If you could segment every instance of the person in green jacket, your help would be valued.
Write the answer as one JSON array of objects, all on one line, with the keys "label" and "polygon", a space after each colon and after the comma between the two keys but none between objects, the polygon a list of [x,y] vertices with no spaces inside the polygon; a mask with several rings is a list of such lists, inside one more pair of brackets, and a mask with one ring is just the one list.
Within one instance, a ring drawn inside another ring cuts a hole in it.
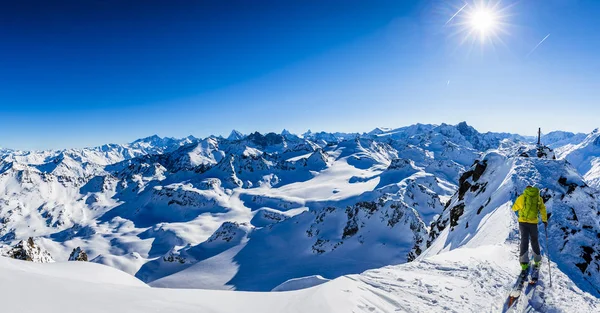
[{"label": "person in green jacket", "polygon": [[543,223],[547,227],[547,214],[544,202],[540,195],[539,189],[531,186],[527,186],[522,195],[519,196],[512,207],[513,210],[518,212],[519,229],[521,237],[520,244],[520,255],[519,260],[523,271],[527,271],[529,264],[529,257],[528,253],[529,247],[529,242],[531,242],[531,247],[533,251],[534,265],[538,269],[541,261],[540,248],[538,238],[538,224],[540,214]]}]

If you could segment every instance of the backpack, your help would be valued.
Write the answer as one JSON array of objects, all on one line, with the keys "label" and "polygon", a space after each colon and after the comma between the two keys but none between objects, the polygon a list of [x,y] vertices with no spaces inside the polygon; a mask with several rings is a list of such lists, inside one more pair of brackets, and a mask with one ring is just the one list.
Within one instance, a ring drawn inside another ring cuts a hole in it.
[{"label": "backpack", "polygon": [[540,191],[538,188],[532,187],[527,187],[524,192],[524,205],[521,213],[523,218],[527,220],[534,220],[538,218],[539,211]]}]

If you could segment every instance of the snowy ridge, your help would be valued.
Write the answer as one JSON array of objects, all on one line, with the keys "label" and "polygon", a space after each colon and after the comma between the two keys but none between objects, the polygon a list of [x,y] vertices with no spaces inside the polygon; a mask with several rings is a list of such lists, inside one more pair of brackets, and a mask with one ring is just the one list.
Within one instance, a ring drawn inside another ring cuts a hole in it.
[{"label": "snowy ridge", "polygon": [[[517,253],[518,237],[516,216],[512,213],[511,206],[517,195],[528,185],[536,185],[542,187],[542,196],[545,200],[551,218],[548,231],[549,241],[546,246],[542,238],[542,254],[547,253],[545,247],[550,247],[553,263],[553,274],[565,282],[558,283],[554,290],[543,289],[547,285],[541,284],[538,293],[546,292],[545,299],[538,299],[533,290],[531,297],[521,303],[521,310],[532,310],[536,312],[551,311],[551,308],[572,312],[590,312],[599,306],[598,297],[600,258],[598,239],[600,231],[597,191],[588,187],[576,170],[564,161],[541,158],[507,156],[491,151],[462,176],[458,192],[448,204],[447,209],[432,226],[428,249],[418,259],[423,261],[442,258],[469,251],[478,254],[481,247],[502,246],[500,258],[511,260],[513,269],[506,265],[516,276],[518,262],[516,257]],[[564,291],[583,303],[579,311],[572,306],[572,301],[562,303],[556,299],[565,297]],[[502,298],[495,298],[495,307],[481,306],[481,309],[496,311],[502,308]],[[564,288],[569,288],[572,280],[578,287],[567,292]],[[555,302],[548,303],[553,297]],[[490,276],[498,275],[492,272]]]},{"label": "snowy ridge", "polygon": [[[598,192],[588,187],[576,170],[565,161],[540,158],[516,157],[508,157],[491,151],[469,171],[463,174],[457,195],[453,197],[443,215],[433,224],[429,243],[431,247],[425,255],[429,255],[458,248],[503,243],[512,238],[514,229],[506,226],[508,222],[496,221],[491,223],[489,219],[504,216],[506,211],[512,216],[510,209],[515,198],[527,185],[540,186],[542,196],[545,200],[548,212],[551,216],[548,230],[551,247],[557,247],[555,260],[563,270],[575,276],[579,276],[582,281],[584,277],[591,282],[594,287],[600,286],[600,246],[598,240],[600,233]],[[482,231],[485,225],[489,233]]]}]

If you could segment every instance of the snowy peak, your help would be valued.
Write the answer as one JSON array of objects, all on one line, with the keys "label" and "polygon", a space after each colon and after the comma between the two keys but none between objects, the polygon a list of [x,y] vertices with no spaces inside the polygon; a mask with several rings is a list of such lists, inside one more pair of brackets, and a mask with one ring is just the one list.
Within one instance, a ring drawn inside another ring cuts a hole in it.
[{"label": "snowy peak", "polygon": [[230,134],[227,138],[227,140],[232,141],[238,141],[244,139],[245,136],[240,132],[234,129],[235,130],[232,130]]},{"label": "snowy peak", "polygon": [[321,169],[326,168],[329,164],[329,155],[321,149],[317,149],[315,152],[310,155],[306,161],[307,166],[308,166],[313,169]]},{"label": "snowy peak", "polygon": [[389,133],[392,129],[390,128],[378,127],[373,130],[367,133],[367,135],[374,136],[381,135],[387,133]]},{"label": "snowy peak", "polygon": [[472,138],[480,135],[480,133],[474,128],[470,126],[465,122],[463,121],[456,125],[457,130],[466,138]]},{"label": "snowy peak", "polygon": [[325,131],[314,133],[309,130],[308,132],[303,135],[303,138],[310,140],[321,146],[337,144],[343,141],[348,140],[353,140],[361,135],[357,133],[345,133],[337,132],[333,133],[323,132]]},{"label": "snowy peak", "polygon": [[191,136],[182,139],[178,139],[169,137],[161,137],[157,135],[153,135],[145,138],[139,139],[131,143],[130,146],[135,149],[139,149],[143,151],[148,154],[160,154],[173,151],[184,145],[189,144],[197,140],[197,139]]},{"label": "snowy peak", "polygon": [[541,142],[551,148],[556,148],[570,144],[578,144],[582,142],[588,135],[581,133],[574,134],[576,133],[561,131],[554,131],[546,134],[543,134],[541,138]]},{"label": "snowy peak", "polygon": [[254,132],[246,137],[247,141],[259,147],[266,148],[264,147],[280,145],[285,142],[285,138],[281,135],[274,133],[267,133],[265,136],[258,132]]},{"label": "snowy peak", "polygon": [[300,137],[292,133],[286,129],[283,129],[280,135],[289,140],[299,140],[300,138]]},{"label": "snowy peak", "polygon": [[589,134],[578,144],[569,144],[558,149],[558,158],[565,159],[573,165],[586,180],[588,184],[596,188],[600,188],[600,132],[597,130]]}]

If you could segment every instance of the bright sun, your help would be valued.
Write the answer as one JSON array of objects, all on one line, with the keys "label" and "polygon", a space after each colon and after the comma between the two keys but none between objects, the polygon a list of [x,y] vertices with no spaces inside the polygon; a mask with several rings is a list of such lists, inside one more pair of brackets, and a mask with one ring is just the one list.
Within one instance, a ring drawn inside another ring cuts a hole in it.
[{"label": "bright sun", "polygon": [[480,34],[484,35],[495,28],[496,22],[496,18],[493,12],[489,10],[485,9],[479,9],[471,13],[470,19],[470,23],[474,30],[478,31]]},{"label": "bright sun", "polygon": [[472,2],[467,2],[461,7],[456,9],[455,13],[449,18],[445,24],[447,26],[455,27],[456,31],[452,34],[462,36],[461,44],[468,42],[472,44],[478,42],[482,45],[487,44],[494,46],[497,44],[503,44],[502,37],[508,34],[510,25],[506,22],[509,16],[508,7],[504,7],[500,5],[500,0],[472,0]]}]

